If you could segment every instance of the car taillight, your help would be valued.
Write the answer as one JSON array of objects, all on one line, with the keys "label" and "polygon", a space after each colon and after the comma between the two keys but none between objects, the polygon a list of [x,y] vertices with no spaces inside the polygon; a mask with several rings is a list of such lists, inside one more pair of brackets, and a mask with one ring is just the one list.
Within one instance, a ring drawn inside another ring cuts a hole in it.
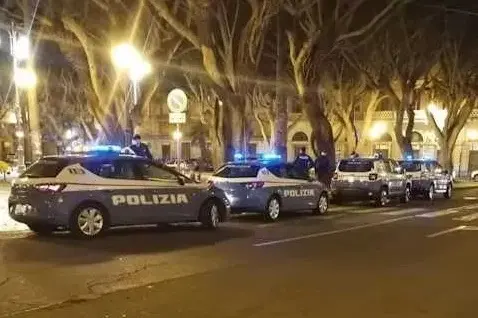
[{"label": "car taillight", "polygon": [[378,179],[378,174],[376,173],[373,173],[369,174],[369,179],[370,181],[374,181]]},{"label": "car taillight", "polygon": [[246,185],[245,185],[247,189],[253,189],[262,188],[264,186],[264,182],[249,182],[251,183],[246,183]]},{"label": "car taillight", "polygon": [[61,192],[66,186],[66,184],[37,184],[39,185],[35,185],[35,188],[40,191],[43,192],[55,192],[53,193]]},{"label": "car taillight", "polygon": [[334,180],[338,180],[338,174],[336,173],[334,173],[333,178]]}]

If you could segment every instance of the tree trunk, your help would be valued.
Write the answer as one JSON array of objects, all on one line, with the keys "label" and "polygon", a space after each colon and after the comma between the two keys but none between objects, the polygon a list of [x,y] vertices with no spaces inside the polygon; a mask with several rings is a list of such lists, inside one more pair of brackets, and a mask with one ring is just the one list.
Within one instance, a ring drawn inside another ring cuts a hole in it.
[{"label": "tree trunk", "polygon": [[228,105],[226,106],[227,112],[227,125],[224,126],[225,130],[226,159],[227,160],[234,160],[234,153],[239,153],[244,154],[246,149],[247,143],[246,128],[246,119],[244,99],[237,95],[233,95],[228,98]]},{"label": "tree trunk", "polygon": [[[404,86],[402,89],[403,95],[400,104],[395,106],[397,107],[395,124],[394,131],[396,138],[397,143],[400,149],[403,158],[405,158],[413,155],[412,143],[411,144],[414,125],[415,113],[414,113],[412,100],[413,96],[413,88]],[[405,134],[403,134],[403,129],[404,117],[406,111],[408,119],[407,125],[405,130]]]},{"label": "tree trunk", "polygon": [[450,144],[447,139],[448,138],[440,138],[439,142],[440,146],[440,154],[439,159],[438,157],[440,163],[444,168],[450,172],[453,170],[453,156],[454,144]]},{"label": "tree trunk", "polygon": [[355,151],[357,147],[356,129],[354,125],[349,117],[346,117],[344,122],[344,126],[346,135],[346,141],[345,154],[348,155]]},{"label": "tree trunk", "polygon": [[324,184],[329,185],[333,175],[333,171],[332,167],[334,167],[336,158],[334,141],[332,127],[324,113],[322,105],[320,105],[320,100],[314,103],[311,98],[304,98],[303,100],[304,106],[312,127],[312,132],[314,136],[316,148],[318,152],[325,151],[329,160],[331,168],[329,172],[323,175],[319,175],[319,181],[323,182]]},{"label": "tree trunk", "polygon": [[288,114],[287,105],[285,100],[282,95],[277,98],[276,111],[273,124],[271,127],[271,136],[274,136],[272,145],[273,151],[277,154],[281,155],[282,158],[287,158],[287,152],[288,118]]}]

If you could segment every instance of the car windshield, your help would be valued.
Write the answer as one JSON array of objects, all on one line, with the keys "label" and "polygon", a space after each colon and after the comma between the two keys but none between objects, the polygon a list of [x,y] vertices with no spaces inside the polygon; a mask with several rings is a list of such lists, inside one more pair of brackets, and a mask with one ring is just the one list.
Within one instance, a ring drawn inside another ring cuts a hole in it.
[{"label": "car windshield", "polygon": [[53,178],[57,176],[61,171],[61,170],[65,168],[67,164],[66,160],[64,160],[57,158],[44,158],[35,163],[26,170],[20,177],[39,178]]},{"label": "car windshield", "polygon": [[225,178],[249,178],[256,177],[260,168],[258,165],[226,165],[219,169],[213,176]]},{"label": "car windshield", "polygon": [[360,160],[341,160],[339,164],[338,169],[339,171],[344,172],[367,172],[371,171],[373,167],[373,163],[372,161]]},{"label": "car windshield", "polygon": [[421,170],[421,162],[415,161],[402,161],[401,160],[400,165],[405,171],[410,172],[417,172]]}]

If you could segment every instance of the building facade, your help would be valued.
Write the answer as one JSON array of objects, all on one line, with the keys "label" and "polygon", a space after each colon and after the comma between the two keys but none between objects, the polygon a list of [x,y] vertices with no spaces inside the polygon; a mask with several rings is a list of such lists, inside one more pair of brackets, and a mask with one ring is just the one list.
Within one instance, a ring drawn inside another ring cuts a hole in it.
[{"label": "building facade", "polygon": [[[358,129],[359,138],[365,138],[364,147],[359,155],[365,156],[380,152],[387,157],[398,159],[402,156],[393,132],[395,117],[395,111],[375,111],[373,118],[373,122],[369,130],[374,130],[374,136],[371,135],[371,131],[360,131],[362,124],[361,119],[357,118],[356,125]],[[478,170],[478,110],[474,110],[464,128],[460,134],[453,154],[454,170],[456,174],[464,177],[474,170]],[[167,115],[163,115],[149,117],[154,123],[145,123],[145,127],[153,127],[153,129],[140,131],[145,141],[149,143],[155,156],[167,159],[177,159],[176,142],[171,137],[176,127],[168,123]],[[424,110],[416,110],[412,146],[415,157],[438,158],[440,149],[438,141],[432,128],[429,124]],[[306,147],[308,153],[312,155],[311,141],[312,128],[304,115],[291,109],[289,117],[290,125],[288,133],[288,150],[287,159],[292,162],[302,147]],[[188,123],[181,126],[184,135],[181,141],[181,159],[194,159],[202,157],[199,145],[195,142],[194,133]],[[268,152],[268,144],[263,140],[258,127],[254,127],[248,146],[249,155],[253,155]],[[350,155],[344,152],[346,141],[342,138],[336,142],[336,154],[339,158]],[[404,128],[407,119],[405,118]]]}]

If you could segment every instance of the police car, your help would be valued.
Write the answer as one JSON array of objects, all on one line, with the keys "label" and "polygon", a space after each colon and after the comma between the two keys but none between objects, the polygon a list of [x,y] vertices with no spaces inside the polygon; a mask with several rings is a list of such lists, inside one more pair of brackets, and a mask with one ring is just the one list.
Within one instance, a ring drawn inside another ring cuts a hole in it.
[{"label": "police car", "polygon": [[9,214],[14,220],[27,224],[32,231],[41,234],[47,234],[57,230],[68,230],[81,237],[96,237],[111,227],[116,226],[173,223],[180,222],[201,222],[203,226],[213,229],[218,227],[219,223],[228,218],[230,206],[222,190],[209,186],[196,183],[172,169],[152,162],[144,158],[119,153],[120,148],[106,147],[96,147],[84,153],[44,157],[31,166],[14,182],[9,199]]},{"label": "police car", "polygon": [[264,156],[258,160],[239,160],[226,164],[216,171],[209,180],[214,186],[223,190],[231,206],[231,213],[251,212],[262,213],[267,221],[276,221],[282,211],[304,211],[311,210],[318,214],[325,214],[328,210],[328,192],[323,184],[310,178],[308,174],[297,170],[293,164],[281,162],[280,157],[270,156]]},{"label": "police car", "polygon": [[411,194],[411,183],[403,171],[394,160],[381,158],[379,155],[372,158],[360,158],[356,157],[340,160],[338,164],[331,184],[332,190],[332,195],[335,201],[340,202],[344,200],[363,199],[370,200],[374,200],[378,206],[384,206],[388,204],[391,198],[398,198],[404,203],[409,202]]},{"label": "police car", "polygon": [[451,174],[444,170],[436,160],[420,159],[408,159],[400,161],[401,166],[412,183],[412,195],[422,195],[427,199],[431,201],[435,198],[435,194],[441,194],[448,199],[452,198],[453,180]]}]

